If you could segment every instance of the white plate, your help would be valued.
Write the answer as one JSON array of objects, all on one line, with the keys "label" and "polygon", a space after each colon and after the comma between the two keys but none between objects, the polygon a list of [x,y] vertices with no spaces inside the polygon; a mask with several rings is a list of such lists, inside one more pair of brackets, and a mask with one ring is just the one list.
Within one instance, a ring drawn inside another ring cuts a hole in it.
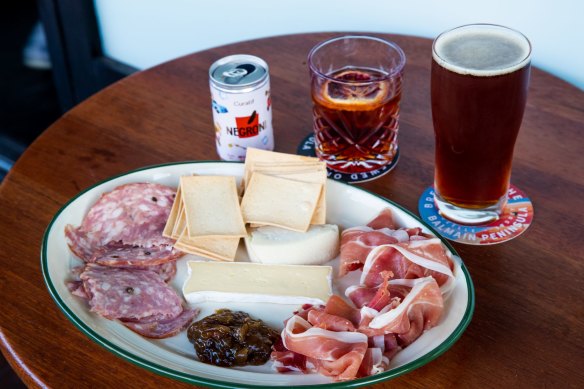
[{"label": "white plate", "polygon": [[[395,356],[388,371],[377,375],[347,382],[331,383],[330,379],[317,374],[280,374],[270,369],[270,363],[260,367],[222,368],[202,363],[196,360],[195,353],[184,332],[173,338],[162,340],[150,340],[136,334],[117,322],[105,319],[89,311],[87,303],[68,292],[65,282],[70,276],[70,269],[80,263],[69,250],[65,240],[64,229],[67,224],[80,225],[85,214],[102,193],[110,191],[120,185],[133,182],[153,182],[177,187],[180,175],[194,174],[242,176],[244,166],[239,163],[213,162],[184,162],[144,168],[106,180],[84,191],[68,202],[55,216],[49,225],[44,237],[41,258],[43,275],[49,291],[57,304],[71,321],[90,338],[115,354],[156,373],[180,380],[215,387],[226,387],[235,384],[239,387],[255,388],[265,386],[315,385],[321,384],[332,387],[357,387],[389,379],[410,371],[429,362],[445,351],[461,336],[471,319],[474,308],[474,289],[467,269],[461,262],[453,248],[444,240],[443,242],[457,259],[455,286],[451,295],[445,304],[445,310],[439,325],[423,334],[418,340]],[[420,226],[426,232],[439,236],[410,212],[386,199],[353,186],[329,180],[327,184],[327,222],[337,224],[342,228],[364,225],[386,207],[392,208],[397,224],[412,227]],[[220,304],[205,303],[202,307],[201,318],[219,308],[227,308],[243,310],[277,328],[282,328],[284,319],[288,318],[297,307],[288,305]],[[188,255],[179,260],[177,275],[171,284],[180,292],[186,274],[186,261],[197,257]],[[239,256],[244,257],[244,253],[240,249]]]}]

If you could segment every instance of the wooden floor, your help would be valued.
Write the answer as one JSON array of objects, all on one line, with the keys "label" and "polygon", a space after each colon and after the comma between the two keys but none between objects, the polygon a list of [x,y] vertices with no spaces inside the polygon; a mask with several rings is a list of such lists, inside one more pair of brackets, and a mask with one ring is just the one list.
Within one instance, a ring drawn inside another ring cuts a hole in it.
[{"label": "wooden floor", "polygon": [[[29,34],[38,18],[35,0],[8,1],[2,8],[0,15],[0,182],[9,168],[32,141],[60,115],[56,94],[51,72],[28,69],[22,63],[22,51]],[[10,367],[4,358],[0,353],[0,388],[26,388]]]}]

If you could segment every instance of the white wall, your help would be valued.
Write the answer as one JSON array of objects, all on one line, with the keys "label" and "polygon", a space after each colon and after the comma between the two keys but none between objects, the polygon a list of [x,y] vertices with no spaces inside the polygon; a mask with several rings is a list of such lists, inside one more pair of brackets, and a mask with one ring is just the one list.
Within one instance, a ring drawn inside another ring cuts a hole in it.
[{"label": "white wall", "polygon": [[286,1],[270,0],[223,0],[219,1],[185,0],[95,0],[105,53],[109,56],[140,69],[146,68],[192,52],[239,41],[268,36],[304,32],[333,31],[365,31],[414,35],[433,38],[442,31],[459,25],[477,22],[501,24],[517,29],[529,37],[533,46],[533,63],[538,66],[584,89],[584,1],[574,0],[305,0]]}]

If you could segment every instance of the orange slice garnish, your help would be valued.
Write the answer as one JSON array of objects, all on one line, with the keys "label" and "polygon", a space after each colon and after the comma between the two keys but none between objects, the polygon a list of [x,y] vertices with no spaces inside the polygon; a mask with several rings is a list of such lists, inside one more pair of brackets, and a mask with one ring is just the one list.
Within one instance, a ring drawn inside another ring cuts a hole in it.
[{"label": "orange slice garnish", "polygon": [[333,77],[340,82],[330,81],[326,81],[322,87],[322,98],[336,106],[351,107],[354,109],[363,109],[364,106],[370,106],[375,107],[383,103],[387,95],[388,89],[388,85],[386,81],[379,81],[375,82],[375,77],[370,73],[359,70],[351,69],[345,70],[333,75]]}]

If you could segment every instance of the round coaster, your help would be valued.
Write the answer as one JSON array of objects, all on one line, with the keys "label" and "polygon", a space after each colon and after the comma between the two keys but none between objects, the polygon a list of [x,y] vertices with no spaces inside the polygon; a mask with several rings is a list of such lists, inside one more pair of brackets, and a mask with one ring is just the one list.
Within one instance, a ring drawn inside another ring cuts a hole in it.
[{"label": "round coaster", "polygon": [[[399,156],[399,147],[397,148],[395,157],[391,163],[380,168],[369,172],[349,173],[342,173],[331,169],[327,167],[327,177],[333,179],[351,184],[354,183],[359,183],[369,181],[380,177],[392,170],[398,162]],[[297,154],[314,157],[316,156],[314,135],[312,134],[305,137],[297,149]]]},{"label": "round coaster", "polygon": [[474,225],[470,226],[466,225],[458,224],[440,215],[434,201],[434,191],[433,187],[427,188],[419,199],[418,210],[421,218],[445,238],[460,243],[474,245],[489,245],[501,243],[508,241],[522,234],[532,223],[534,211],[532,203],[528,197],[514,185],[510,185],[508,193],[508,201],[500,217],[495,221],[480,225]]}]

